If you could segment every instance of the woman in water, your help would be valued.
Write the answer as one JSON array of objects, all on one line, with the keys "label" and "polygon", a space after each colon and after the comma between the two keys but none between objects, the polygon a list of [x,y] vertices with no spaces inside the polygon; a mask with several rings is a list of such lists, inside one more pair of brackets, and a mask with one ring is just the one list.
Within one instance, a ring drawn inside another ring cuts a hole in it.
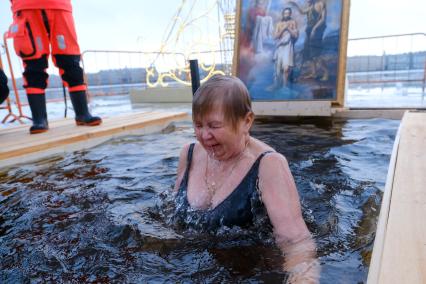
[{"label": "woman in water", "polygon": [[192,116],[197,142],[184,146],[180,155],[177,178],[175,186],[178,202],[178,215],[184,220],[190,212],[196,212],[199,217],[198,221],[206,231],[213,231],[224,226],[231,227],[238,226],[244,228],[252,226],[259,208],[265,209],[274,233],[275,241],[285,256],[284,269],[289,273],[291,283],[317,283],[319,274],[319,265],[315,255],[316,247],[302,216],[299,198],[295,183],[285,157],[266,144],[250,136],[249,132],[254,119],[248,90],[238,78],[229,76],[213,76],[198,89],[194,97],[192,107]]}]

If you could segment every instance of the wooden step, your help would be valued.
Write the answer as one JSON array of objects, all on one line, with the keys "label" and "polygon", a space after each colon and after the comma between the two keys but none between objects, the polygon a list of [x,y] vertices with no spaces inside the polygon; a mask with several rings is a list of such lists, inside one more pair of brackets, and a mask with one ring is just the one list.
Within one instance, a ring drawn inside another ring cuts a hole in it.
[{"label": "wooden step", "polygon": [[15,126],[8,128],[0,129],[0,167],[9,166],[14,164],[42,158],[60,152],[74,151],[80,149],[91,147],[114,137],[132,134],[149,133],[160,131],[172,122],[189,118],[188,114],[184,112],[143,112],[141,113],[134,113],[112,117],[104,117],[102,125],[96,126],[76,126],[74,119],[65,119],[49,122],[49,129],[47,132],[33,135],[29,134],[29,128],[32,124]]}]

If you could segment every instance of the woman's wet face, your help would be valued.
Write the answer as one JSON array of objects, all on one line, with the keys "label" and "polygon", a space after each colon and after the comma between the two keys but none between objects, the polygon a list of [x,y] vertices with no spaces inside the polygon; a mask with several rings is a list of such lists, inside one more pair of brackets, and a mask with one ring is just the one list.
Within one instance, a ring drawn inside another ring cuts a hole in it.
[{"label": "woman's wet face", "polygon": [[234,129],[231,121],[227,121],[224,116],[224,113],[221,106],[216,105],[206,114],[203,117],[195,119],[194,123],[194,127],[197,140],[198,140],[211,157],[220,160],[225,160],[230,158],[240,151],[241,143],[245,140],[243,125],[245,120],[241,120],[238,124],[236,129]]}]

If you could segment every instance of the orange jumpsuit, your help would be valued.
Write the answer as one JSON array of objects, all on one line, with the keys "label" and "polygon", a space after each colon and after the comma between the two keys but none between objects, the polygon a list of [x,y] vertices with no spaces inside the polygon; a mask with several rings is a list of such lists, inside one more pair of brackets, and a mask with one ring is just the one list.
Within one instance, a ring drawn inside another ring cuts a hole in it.
[{"label": "orange jumpsuit", "polygon": [[65,85],[69,87],[69,92],[86,91],[86,85],[84,84],[83,71],[80,66],[80,50],[77,39],[72,12],[72,8],[70,0],[11,0],[14,21],[9,30],[9,36],[14,37],[14,47],[17,55],[21,57],[24,63],[25,70],[23,74],[24,78],[24,84],[27,94],[43,94],[47,84],[48,75],[46,72],[48,65],[48,56],[52,53],[52,59],[55,65],[60,69],[60,73]]},{"label": "orange jumpsuit", "polygon": [[48,124],[46,106],[45,90],[47,86],[48,74],[46,70],[48,66],[48,58],[51,54],[53,62],[59,68],[62,80],[68,88],[75,115],[76,125],[96,126],[102,122],[102,118],[91,115],[88,108],[86,92],[86,86],[84,82],[83,70],[80,66],[81,57],[72,15],[72,8],[70,0],[11,0],[14,20],[7,35],[14,38],[14,45],[16,53],[22,58],[24,65],[24,85],[32,115],[33,124],[30,130],[31,134],[41,133],[48,130]]}]

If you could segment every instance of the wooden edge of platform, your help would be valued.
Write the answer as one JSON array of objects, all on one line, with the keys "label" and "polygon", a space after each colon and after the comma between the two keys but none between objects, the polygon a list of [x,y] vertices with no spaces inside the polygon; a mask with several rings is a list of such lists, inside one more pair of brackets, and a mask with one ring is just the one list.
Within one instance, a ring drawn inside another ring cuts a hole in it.
[{"label": "wooden edge of platform", "polygon": [[65,153],[90,148],[117,137],[129,135],[142,135],[159,132],[173,122],[188,119],[188,113],[173,113],[160,115],[149,120],[141,121],[131,124],[111,127],[107,127],[100,131],[96,131],[96,129],[90,129],[90,131],[81,133],[73,136],[66,139],[65,137],[58,140],[48,142],[41,145],[39,144],[15,150],[5,153],[0,161],[0,168],[29,162],[37,160],[61,153]]},{"label": "wooden edge of platform", "polygon": [[[119,128],[130,124],[134,124],[136,119],[137,123],[144,122],[140,119],[150,119],[160,117],[164,117],[165,113],[155,112],[150,112],[148,113],[140,113],[137,115],[130,115],[126,117],[121,117],[105,119],[101,125],[95,127],[81,126],[75,126],[73,120],[61,121],[59,123],[53,122],[48,132],[34,135],[27,133],[23,136],[26,138],[19,141],[12,141],[10,140],[0,141],[0,145],[6,148],[10,151],[14,151],[16,149],[21,149],[34,146],[35,145],[40,145],[41,141],[44,143],[59,141],[66,138],[71,139],[76,136],[88,134],[102,130]],[[17,136],[22,134],[24,130],[20,127],[17,131],[5,133],[9,135],[15,133]],[[0,159],[5,159],[5,154],[0,148]],[[69,131],[76,131],[76,134],[70,136]],[[72,128],[63,128],[67,125]],[[55,137],[50,135],[55,132]]]},{"label": "wooden edge of platform", "polygon": [[[161,124],[165,122],[170,122],[174,120],[182,119],[186,117],[186,113],[173,113],[169,114],[165,113],[156,113],[149,116],[143,115],[144,120],[135,121],[134,123],[132,119],[125,124],[121,123],[113,123],[112,125],[104,124],[94,127],[90,127],[83,129],[79,132],[72,134],[60,132],[53,136],[46,139],[38,139],[29,143],[25,146],[17,145],[14,147],[10,147],[8,152],[0,153],[0,159],[7,159],[46,150],[48,149],[80,142],[86,140],[106,136],[110,136],[125,131],[133,130],[156,124]],[[37,138],[41,138],[41,136],[31,136]]]},{"label": "wooden edge of platform", "polygon": [[[144,113],[137,112],[129,114],[126,114],[114,116],[109,116],[103,117],[101,118],[105,121],[103,122],[108,121],[113,119],[115,120],[119,120],[126,119],[132,116],[136,116],[152,114],[152,110],[147,112],[142,112]],[[20,125],[15,125],[5,128],[0,129],[0,135],[22,130],[24,128],[28,128],[28,132],[31,125],[31,121],[28,122],[30,123],[18,124]],[[74,123],[74,118],[68,117],[66,118],[62,118],[50,121],[49,122],[49,126],[53,128],[55,127],[64,125],[69,123],[72,122]]]},{"label": "wooden edge of platform", "polygon": [[401,120],[403,116],[407,111],[416,109],[393,109],[375,108],[377,109],[371,108],[360,109],[350,108],[333,108],[331,116],[336,119],[344,119],[342,120],[351,119],[368,119],[379,118],[386,119]]},{"label": "wooden edge of platform", "polygon": [[[381,263],[382,265],[382,258],[384,249],[387,227],[389,216],[392,194],[395,172],[396,165],[398,157],[398,153],[400,142],[400,137],[403,125],[404,116],[403,117],[396,134],[388,169],[384,192],[380,210],[379,218],[376,231],[372,255],[370,263],[367,281],[368,284],[375,284],[379,282]],[[408,112],[407,110],[404,115]]]}]

